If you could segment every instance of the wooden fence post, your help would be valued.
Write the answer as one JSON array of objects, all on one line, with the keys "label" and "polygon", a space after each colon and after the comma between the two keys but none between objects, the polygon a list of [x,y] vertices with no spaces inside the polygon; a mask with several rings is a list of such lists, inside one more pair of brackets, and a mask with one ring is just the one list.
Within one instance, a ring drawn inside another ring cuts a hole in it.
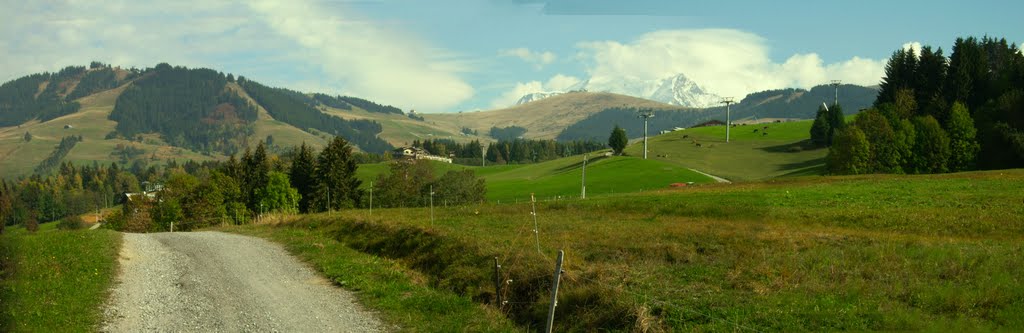
[{"label": "wooden fence post", "polygon": [[496,296],[496,303],[499,310],[501,310],[503,306],[501,282],[502,280],[500,273],[500,266],[498,262],[498,257],[494,257],[494,280]]},{"label": "wooden fence post", "polygon": [[551,302],[549,307],[549,311],[547,319],[545,332],[550,333],[552,332],[555,309],[557,305],[557,295],[560,282],[560,278],[564,254],[565,251],[559,250],[553,280],[551,296]]}]

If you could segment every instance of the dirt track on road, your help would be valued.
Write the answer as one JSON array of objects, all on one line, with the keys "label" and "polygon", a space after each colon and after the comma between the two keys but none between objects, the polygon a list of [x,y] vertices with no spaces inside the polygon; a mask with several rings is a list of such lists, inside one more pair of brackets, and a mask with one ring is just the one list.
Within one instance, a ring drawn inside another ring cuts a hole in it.
[{"label": "dirt track on road", "polygon": [[120,257],[120,275],[105,312],[104,332],[170,331],[209,332],[275,331],[286,332],[384,332],[384,327],[376,317],[359,306],[350,292],[336,287],[291,256],[279,245],[258,238],[217,232],[181,232],[177,233],[125,234]]}]

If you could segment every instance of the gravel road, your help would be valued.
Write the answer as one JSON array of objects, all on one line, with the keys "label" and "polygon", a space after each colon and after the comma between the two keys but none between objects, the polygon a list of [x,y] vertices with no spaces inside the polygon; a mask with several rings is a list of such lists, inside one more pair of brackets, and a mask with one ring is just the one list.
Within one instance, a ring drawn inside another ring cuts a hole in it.
[{"label": "gravel road", "polygon": [[281,246],[258,238],[217,232],[178,232],[180,233],[124,234],[124,242],[120,255],[121,274],[105,312],[106,320],[102,331],[111,332],[276,332],[381,332],[385,328],[376,317],[359,306],[350,292],[336,287],[288,254]]}]

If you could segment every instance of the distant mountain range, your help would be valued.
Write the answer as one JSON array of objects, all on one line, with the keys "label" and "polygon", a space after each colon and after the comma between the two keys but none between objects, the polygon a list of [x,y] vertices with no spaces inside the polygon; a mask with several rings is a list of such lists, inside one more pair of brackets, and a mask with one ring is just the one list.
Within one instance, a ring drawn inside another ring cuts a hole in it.
[{"label": "distant mountain range", "polygon": [[[542,92],[522,97],[520,106],[488,111],[413,115],[393,107],[354,97],[308,93],[266,86],[255,81],[208,69],[192,69],[162,64],[146,69],[127,69],[96,63],[87,68],[71,66],[55,73],[34,74],[0,84],[0,178],[18,177],[41,171],[40,164],[59,165],[63,160],[81,164],[120,162],[127,166],[140,163],[163,163],[167,161],[225,159],[263,141],[274,152],[282,153],[302,142],[320,148],[335,134],[344,137],[360,150],[379,153],[426,138],[490,142],[490,128],[516,126],[526,129],[524,139],[605,140],[615,123],[625,127],[630,135],[640,134],[636,111],[642,109],[660,113],[651,126],[651,132],[674,127],[687,127],[712,119],[724,120],[724,109],[718,103],[720,99],[681,74],[658,80],[590,80],[579,83],[571,92]],[[768,118],[811,119],[821,102],[832,103],[834,88],[821,85],[810,90],[782,89],[751,94],[732,107],[733,121],[754,121]],[[847,115],[872,105],[878,89],[843,84],[838,93]],[[54,148],[70,137],[83,142],[58,153]],[[623,91],[646,98],[602,91]]]},{"label": "distant mountain range", "polygon": [[[611,78],[607,77],[598,77],[585,80],[569,88],[569,91],[605,92],[619,94],[647,99],[672,105],[694,108],[705,108],[715,106],[721,101],[721,97],[707,91],[682,73],[655,80],[645,80],[636,78],[624,77]],[[548,91],[527,94],[520,98],[516,105],[522,104],[562,94],[562,91]]]}]

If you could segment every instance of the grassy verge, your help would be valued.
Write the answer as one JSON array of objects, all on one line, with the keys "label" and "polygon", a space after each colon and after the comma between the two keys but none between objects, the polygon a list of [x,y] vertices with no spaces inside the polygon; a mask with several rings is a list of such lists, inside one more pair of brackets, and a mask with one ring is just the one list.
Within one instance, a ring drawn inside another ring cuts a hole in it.
[{"label": "grassy verge", "polygon": [[39,232],[32,234],[21,228],[9,228],[0,238],[0,318],[0,331],[9,332],[31,331],[40,332],[75,332],[98,331],[102,318],[102,305],[108,294],[108,290],[116,276],[116,262],[121,240],[119,233],[106,230],[95,230],[65,231],[52,228],[55,223],[44,224]]},{"label": "grassy verge", "polygon": [[379,312],[386,322],[397,327],[399,331],[416,332],[511,332],[516,330],[515,326],[498,311],[481,305],[469,298],[441,289],[431,287],[428,282],[429,278],[423,274],[405,267],[399,261],[378,257],[354,250],[325,233],[324,229],[308,224],[290,224],[291,227],[261,226],[228,227],[223,230],[262,237],[281,243],[290,252],[309,263],[337,285],[356,292],[361,304]]},{"label": "grassy verge", "polygon": [[312,215],[273,230],[274,234],[312,229],[352,249],[387,258],[417,272],[426,285],[488,304],[493,297],[493,256],[502,263],[502,280],[509,280],[504,296],[510,302],[501,309],[521,327],[535,328],[544,322],[554,252],[566,250],[565,272],[556,318],[556,331],[631,330],[676,331],[968,330],[1024,330],[1024,282],[1021,277],[1024,256],[1024,170],[1003,171],[921,176],[806,177],[733,185],[706,185],[677,190],[599,197],[593,199],[537,203],[539,234],[535,234],[530,203],[463,207],[435,207],[435,220],[431,223],[427,209],[408,209],[350,210],[334,216]]}]

